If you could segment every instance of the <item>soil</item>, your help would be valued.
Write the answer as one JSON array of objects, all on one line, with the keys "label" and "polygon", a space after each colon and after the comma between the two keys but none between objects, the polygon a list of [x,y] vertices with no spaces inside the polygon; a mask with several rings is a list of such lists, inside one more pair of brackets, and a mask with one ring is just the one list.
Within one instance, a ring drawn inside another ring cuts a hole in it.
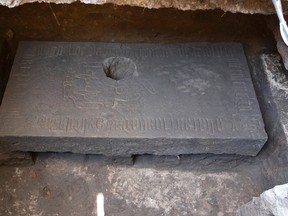
[{"label": "soil", "polygon": [[45,153],[37,154],[35,165],[27,164],[0,167],[0,215],[68,216],[95,216],[100,207],[97,203],[97,195],[101,192],[104,196],[104,207],[106,215],[156,215],[215,215],[219,216],[234,215],[237,208],[276,184],[288,182],[287,169],[287,145],[281,127],[281,115],[275,116],[280,109],[271,102],[275,96],[269,94],[261,67],[257,62],[262,52],[276,52],[276,45],[271,31],[267,28],[266,21],[275,17],[260,15],[250,15],[226,13],[220,10],[210,11],[181,11],[174,9],[148,9],[137,7],[106,5],[100,6],[75,3],[68,5],[54,5],[33,3],[10,9],[0,6],[0,27],[2,34],[8,41],[12,51],[11,56],[13,57],[19,41],[24,40],[130,42],[180,43],[185,42],[241,42],[244,46],[251,68],[253,78],[270,139],[268,143],[257,157],[246,157],[230,155],[182,155],[175,157],[143,155],[133,157],[133,163],[131,158],[107,158],[97,155],[82,155],[66,153]]}]

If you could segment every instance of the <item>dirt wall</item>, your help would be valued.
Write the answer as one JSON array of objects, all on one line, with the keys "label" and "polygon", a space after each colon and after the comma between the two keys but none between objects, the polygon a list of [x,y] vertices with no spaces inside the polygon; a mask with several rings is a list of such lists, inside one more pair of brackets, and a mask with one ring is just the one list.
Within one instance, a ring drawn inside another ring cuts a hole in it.
[{"label": "dirt wall", "polygon": [[[156,0],[158,1],[152,0],[81,0],[79,1],[83,3],[89,4],[100,5],[108,3],[112,3],[117,7],[118,5],[122,5],[137,6],[145,8],[153,9],[164,8],[175,8],[181,10],[201,10],[218,9],[235,13],[238,12],[249,14],[253,14],[257,13],[264,14],[271,14],[275,13],[275,11],[271,0]],[[69,4],[75,2],[79,0],[0,0],[0,5],[11,7],[15,7],[26,3],[37,2],[43,2],[61,4]],[[288,12],[288,0],[283,1],[283,8]]]}]

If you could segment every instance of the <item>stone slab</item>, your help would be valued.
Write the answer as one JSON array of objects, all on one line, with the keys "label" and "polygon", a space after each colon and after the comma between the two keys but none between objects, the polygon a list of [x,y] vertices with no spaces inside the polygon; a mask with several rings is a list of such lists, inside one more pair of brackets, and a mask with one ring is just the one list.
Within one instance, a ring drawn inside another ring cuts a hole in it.
[{"label": "stone slab", "polygon": [[10,150],[43,152],[44,151],[69,152],[126,156],[137,154],[175,155],[208,153],[224,154],[257,155],[267,139],[261,114],[251,79],[248,66],[242,46],[236,43],[222,44],[197,43],[191,44],[135,44],[60,42],[22,42],[19,46],[0,110],[0,138],[1,146]]}]

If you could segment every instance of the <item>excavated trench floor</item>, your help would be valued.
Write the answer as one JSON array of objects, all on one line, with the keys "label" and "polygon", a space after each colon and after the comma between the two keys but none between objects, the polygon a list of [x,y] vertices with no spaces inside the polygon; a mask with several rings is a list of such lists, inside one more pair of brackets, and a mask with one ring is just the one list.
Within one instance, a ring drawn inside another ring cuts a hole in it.
[{"label": "excavated trench floor", "polygon": [[[152,42],[157,43],[190,42],[240,42],[244,46],[269,139],[261,152],[255,157],[228,155],[191,155],[165,156],[139,155],[132,158],[109,158],[99,155],[90,155],[66,153],[35,153],[35,164],[25,162],[14,165],[0,165],[0,215],[66,216],[96,216],[100,206],[96,198],[101,192],[104,196],[105,215],[158,215],[235,215],[235,211],[242,205],[276,184],[286,183],[288,179],[286,164],[288,150],[285,131],[283,131],[283,113],[286,113],[283,92],[270,89],[271,80],[267,79],[261,59],[262,54],[277,54],[272,33],[267,27],[267,21],[275,18],[270,16],[234,14],[217,11],[205,11],[185,12],[172,9],[151,10],[134,7],[116,7],[112,5],[96,6],[77,3],[69,5],[55,5],[33,3],[10,9],[0,6],[0,29],[2,34],[8,41],[12,51],[7,66],[11,64],[18,42],[23,40],[36,41],[82,41],[105,42]],[[285,71],[278,64],[281,73]],[[4,80],[8,77],[6,72]]]}]

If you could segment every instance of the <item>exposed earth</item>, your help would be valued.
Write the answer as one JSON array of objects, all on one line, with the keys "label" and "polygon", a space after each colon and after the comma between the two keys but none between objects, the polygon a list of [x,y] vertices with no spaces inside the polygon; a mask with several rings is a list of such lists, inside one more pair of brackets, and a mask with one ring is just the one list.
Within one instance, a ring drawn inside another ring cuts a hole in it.
[{"label": "exposed earth", "polygon": [[[253,196],[259,196],[262,192],[279,184],[288,183],[287,154],[288,156],[287,135],[287,75],[276,49],[276,44],[272,32],[267,26],[267,20],[275,21],[276,17],[260,15],[248,15],[227,13],[219,10],[202,12],[198,11],[181,11],[174,9],[151,10],[138,7],[123,7],[110,4],[99,6],[76,3],[69,5],[55,5],[32,3],[14,8],[0,7],[0,31],[12,49],[3,78],[7,80],[9,70],[18,42],[22,40],[131,42],[152,42],[161,43],[210,41],[211,42],[241,42],[244,46],[269,138],[268,142],[256,157],[250,157],[230,155],[186,155],[163,157],[147,155],[130,158],[107,158],[97,155],[83,155],[67,153],[43,153],[34,155],[35,163],[32,163],[27,154],[0,154],[7,159],[6,164],[0,167],[0,215],[35,216],[95,216],[100,207],[97,203],[97,194],[104,194],[104,207],[106,215],[215,215],[219,216],[234,215],[237,209],[243,204],[251,201]],[[271,7],[266,7],[268,11],[272,12]],[[264,5],[269,1],[263,1]]]}]

